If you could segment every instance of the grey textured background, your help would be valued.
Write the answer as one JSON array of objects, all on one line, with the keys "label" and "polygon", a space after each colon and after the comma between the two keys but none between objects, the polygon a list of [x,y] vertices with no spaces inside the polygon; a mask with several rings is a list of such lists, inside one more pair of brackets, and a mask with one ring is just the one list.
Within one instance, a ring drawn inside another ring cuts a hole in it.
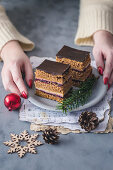
[{"label": "grey textured background", "polygon": [[[38,153],[37,155],[28,154],[22,159],[18,158],[17,154],[8,155],[7,153],[8,147],[4,146],[2,142],[9,140],[10,133],[20,133],[25,129],[32,133],[29,128],[30,124],[26,122],[22,122],[18,120],[18,111],[9,112],[5,107],[3,103],[5,95],[7,94],[4,89],[2,83],[0,76],[0,170],[20,170],[24,169],[29,170],[78,170],[107,170],[105,169],[113,170],[113,134],[77,134],[61,135],[59,144],[54,146],[46,144],[42,146],[37,147]],[[74,37],[76,32],[79,12],[79,0],[15,0],[5,0],[1,2],[5,7],[8,15],[19,31],[35,42],[36,47],[33,51],[28,53],[28,56],[32,55],[41,56],[47,56],[54,57],[57,52],[64,44],[69,46],[76,47],[73,42],[74,42]],[[92,50],[91,47],[77,47],[81,49]],[[3,63],[0,63],[0,71],[1,71]],[[42,137],[40,135],[39,139],[42,141]]]}]

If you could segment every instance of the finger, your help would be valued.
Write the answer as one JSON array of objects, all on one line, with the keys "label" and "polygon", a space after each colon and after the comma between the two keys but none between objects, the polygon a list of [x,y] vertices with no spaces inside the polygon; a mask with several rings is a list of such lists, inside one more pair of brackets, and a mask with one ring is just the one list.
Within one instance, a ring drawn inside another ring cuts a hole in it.
[{"label": "finger", "polygon": [[[13,79],[10,71],[6,71],[5,69],[5,73],[4,73],[2,78],[3,82],[3,83],[5,90],[10,91],[13,93],[15,93],[19,95],[20,95],[20,91],[18,89],[16,85],[13,81]],[[6,75],[8,76],[5,76]]]},{"label": "finger", "polygon": [[20,95],[20,92],[18,88],[14,82],[12,76],[10,72],[9,73],[8,75],[7,73],[8,78],[9,79],[5,80],[5,83],[8,88],[8,90],[12,92],[12,93],[16,93],[16,94]]},{"label": "finger", "polygon": [[5,79],[4,72],[4,67],[3,67],[1,72],[2,82],[5,90],[7,91],[8,89],[6,87],[4,77]]},{"label": "finger", "polygon": [[27,98],[27,90],[25,86],[24,82],[22,78],[21,71],[19,66],[14,66],[12,70],[12,74],[13,80],[18,88],[22,96],[22,97]]},{"label": "finger", "polygon": [[98,70],[99,74],[102,75],[103,75],[104,67],[104,59],[102,53],[98,51],[95,52],[94,50],[93,53],[96,63]]},{"label": "finger", "polygon": [[29,61],[25,63],[25,78],[27,83],[30,88],[32,88],[33,78],[33,74],[32,67]]},{"label": "finger", "polygon": [[106,59],[105,68],[103,78],[104,84],[107,84],[110,77],[111,73],[113,69],[113,56],[108,56]]},{"label": "finger", "polygon": [[109,79],[109,82],[110,86],[113,84],[113,70]]}]

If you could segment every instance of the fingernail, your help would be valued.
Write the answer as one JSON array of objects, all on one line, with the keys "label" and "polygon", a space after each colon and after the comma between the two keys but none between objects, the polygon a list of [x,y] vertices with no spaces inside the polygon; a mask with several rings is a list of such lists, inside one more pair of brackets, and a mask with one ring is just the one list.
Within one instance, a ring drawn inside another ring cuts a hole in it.
[{"label": "fingernail", "polygon": [[108,82],[108,77],[105,77],[104,80],[104,84],[107,84]]},{"label": "fingernail", "polygon": [[108,91],[110,88],[110,84],[108,82]]},{"label": "fingernail", "polygon": [[29,84],[28,84],[31,89],[32,87],[32,82],[33,82],[31,78],[29,81]]},{"label": "fingernail", "polygon": [[99,74],[102,75],[103,75],[103,71],[102,67],[99,66],[98,69]]},{"label": "fingernail", "polygon": [[21,97],[25,98],[26,100],[28,98],[27,94],[23,91],[21,95]]}]

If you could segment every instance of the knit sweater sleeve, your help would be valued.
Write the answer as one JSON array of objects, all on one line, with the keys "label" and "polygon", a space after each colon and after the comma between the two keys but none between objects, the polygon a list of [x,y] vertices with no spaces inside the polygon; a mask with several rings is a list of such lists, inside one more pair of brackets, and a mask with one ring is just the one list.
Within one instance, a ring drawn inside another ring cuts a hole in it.
[{"label": "knit sweater sleeve", "polygon": [[25,37],[20,33],[18,31],[13,24],[12,24],[7,15],[4,8],[2,7],[4,6],[0,6],[0,51],[4,45],[9,41],[14,40],[18,40],[20,44],[24,51],[29,51],[33,49],[34,47],[34,43]]},{"label": "knit sweater sleeve", "polygon": [[78,27],[74,42],[78,45],[83,45],[92,46],[94,45],[93,36],[94,33],[99,30],[105,30],[113,34],[113,0],[81,0],[80,3],[80,11],[79,18]]}]

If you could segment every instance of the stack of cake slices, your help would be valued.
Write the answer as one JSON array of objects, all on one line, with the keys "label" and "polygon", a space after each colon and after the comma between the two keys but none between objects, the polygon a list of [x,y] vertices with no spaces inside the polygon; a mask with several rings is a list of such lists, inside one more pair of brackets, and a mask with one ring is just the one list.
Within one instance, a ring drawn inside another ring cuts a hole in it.
[{"label": "stack of cake slices", "polygon": [[85,81],[92,73],[92,68],[90,64],[91,63],[90,54],[89,52],[85,51],[83,51],[76,49],[66,46],[62,46],[64,47],[56,54],[56,61],[61,63],[68,64],[71,66],[71,72],[73,84],[74,86],[78,86],[79,88],[80,83]]},{"label": "stack of cake slices", "polygon": [[36,69],[35,74],[35,81],[36,95],[46,98],[58,101],[59,102],[61,102],[66,96],[70,90],[72,86],[72,79],[70,71],[71,71],[70,66],[69,64],[65,64],[53,61],[48,60],[44,60]]},{"label": "stack of cake slices", "polygon": [[45,60],[36,68],[35,75],[35,81],[36,95],[46,98],[58,101],[58,102],[62,102],[68,95],[69,92],[73,85],[79,87],[81,83],[82,82],[83,82],[92,75],[92,68],[90,64],[91,63],[90,54],[89,52],[76,49],[67,46],[63,46],[63,47],[56,55],[56,61]]}]

